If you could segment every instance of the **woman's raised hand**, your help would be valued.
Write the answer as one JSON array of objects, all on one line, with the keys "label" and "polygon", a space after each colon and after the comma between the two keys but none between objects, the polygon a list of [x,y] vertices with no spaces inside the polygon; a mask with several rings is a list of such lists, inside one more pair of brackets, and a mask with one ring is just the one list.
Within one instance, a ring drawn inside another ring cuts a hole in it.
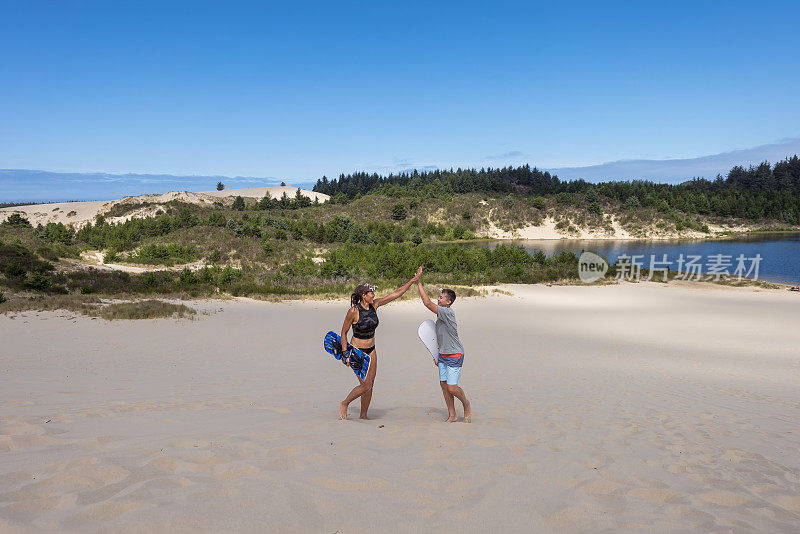
[{"label": "woman's raised hand", "polygon": [[422,266],[420,266],[412,279],[413,283],[414,282],[420,281],[423,270]]}]

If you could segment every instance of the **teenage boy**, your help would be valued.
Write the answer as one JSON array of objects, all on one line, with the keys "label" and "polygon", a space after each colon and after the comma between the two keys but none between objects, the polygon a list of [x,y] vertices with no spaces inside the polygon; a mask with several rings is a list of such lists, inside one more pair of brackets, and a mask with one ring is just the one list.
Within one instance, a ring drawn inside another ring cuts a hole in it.
[{"label": "teenage boy", "polygon": [[457,421],[454,398],[458,398],[462,403],[464,411],[464,422],[471,423],[471,406],[462,388],[458,386],[464,355],[464,350],[458,335],[456,319],[454,312],[451,307],[457,297],[452,289],[442,289],[435,305],[424,291],[421,279],[417,279],[418,290],[423,303],[429,310],[437,315],[436,326],[436,331],[439,354],[437,361],[439,370],[439,377],[440,383],[447,407],[449,418],[445,421],[451,423]]}]

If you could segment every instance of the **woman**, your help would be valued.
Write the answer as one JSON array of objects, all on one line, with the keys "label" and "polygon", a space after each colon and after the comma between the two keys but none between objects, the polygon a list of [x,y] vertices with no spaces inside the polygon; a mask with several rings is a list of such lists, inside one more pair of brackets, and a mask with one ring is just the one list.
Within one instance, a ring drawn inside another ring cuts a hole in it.
[{"label": "woman", "polygon": [[358,285],[351,297],[351,307],[345,318],[341,333],[342,346],[347,347],[347,334],[352,326],[353,334],[350,344],[370,356],[371,362],[366,376],[364,380],[359,379],[359,385],[352,389],[345,400],[340,403],[339,414],[340,419],[347,420],[347,411],[349,404],[357,398],[361,396],[361,404],[360,419],[368,419],[367,413],[372,396],[372,391],[377,369],[377,356],[374,335],[379,322],[375,309],[396,299],[402,295],[421,277],[421,267],[412,279],[385,297],[375,299],[374,290],[378,287],[367,284]]}]

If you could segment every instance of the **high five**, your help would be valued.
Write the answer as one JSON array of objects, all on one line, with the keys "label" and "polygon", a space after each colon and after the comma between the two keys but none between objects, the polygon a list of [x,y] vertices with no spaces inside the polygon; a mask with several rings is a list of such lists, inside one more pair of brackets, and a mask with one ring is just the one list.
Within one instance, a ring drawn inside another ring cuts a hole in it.
[{"label": "high five", "polygon": [[340,419],[347,419],[347,411],[349,404],[357,398],[361,397],[360,419],[368,419],[367,413],[371,400],[377,369],[378,356],[375,347],[375,332],[379,322],[377,314],[377,308],[396,299],[405,293],[413,283],[418,281],[422,272],[421,266],[413,278],[385,297],[375,299],[374,291],[378,287],[367,284],[359,284],[351,296],[351,307],[347,313],[342,328],[341,334],[342,346],[345,351],[348,347],[347,335],[352,326],[353,334],[351,341],[352,345],[370,356],[371,362],[367,375],[363,380],[359,379],[359,385],[353,388],[344,401],[340,402],[339,413]]}]

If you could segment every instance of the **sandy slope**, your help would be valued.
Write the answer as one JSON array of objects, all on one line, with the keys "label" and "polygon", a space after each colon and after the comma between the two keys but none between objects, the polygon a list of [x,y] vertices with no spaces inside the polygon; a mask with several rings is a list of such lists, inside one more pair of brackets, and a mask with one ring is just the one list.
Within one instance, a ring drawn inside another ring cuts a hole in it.
[{"label": "sandy slope", "polygon": [[[103,201],[71,202],[0,208],[0,221],[4,220],[13,213],[18,213],[27,218],[34,225],[51,222],[81,226],[94,219],[98,215],[104,214],[117,204],[131,204],[148,202],[153,205],[143,207],[121,217],[109,218],[110,222],[122,222],[131,218],[152,216],[163,207],[159,204],[175,200],[202,205],[210,205],[224,198],[231,202],[234,197],[239,196],[246,198],[263,198],[267,192],[274,198],[280,198],[284,192],[290,197],[294,197],[298,188],[286,186],[276,186],[193,193],[184,191],[134,196],[115,200]],[[300,189],[302,194],[314,200],[316,197],[322,203],[330,197],[321,193]]]},{"label": "sandy slope", "polygon": [[[512,231],[504,230],[490,221],[488,225],[479,232],[479,236],[495,239],[582,239],[603,240],[607,239],[622,240],[643,239],[641,236],[636,236],[625,230],[616,218],[612,219],[613,232],[607,232],[599,228],[576,227],[577,231],[571,233],[565,230],[556,228],[557,221],[552,217],[546,217],[539,226],[527,225]],[[670,231],[650,229],[648,239],[703,239],[712,238],[717,234],[727,235],[731,232],[747,233],[756,229],[741,225],[724,226],[709,224],[710,233],[708,234],[694,230]]]},{"label": "sandy slope", "polygon": [[800,527],[800,418],[798,296],[787,292],[642,284],[598,287],[511,287],[515,295],[459,300],[455,307],[467,352],[462,382],[475,407],[474,423],[447,424],[436,372],[414,332],[427,313],[417,302],[401,302],[382,309],[378,343],[380,363],[370,421],[337,421],[336,405],[354,383],[354,377],[321,349],[321,334],[341,324],[345,303],[316,302],[275,304],[247,301],[207,302],[201,306],[210,313],[194,321],[107,322],[53,313],[0,318],[2,388],[0,392],[0,531],[143,532],[667,532],[797,532]]},{"label": "sandy slope", "polygon": [[[262,199],[268,192],[272,198],[280,198],[284,192],[290,198],[294,197],[298,188],[289,186],[272,186],[270,187],[260,187],[230,190],[216,191],[206,191],[197,193],[214,197],[221,198],[232,196],[241,196],[247,198],[255,198]],[[308,197],[313,201],[317,197],[321,203],[331,198],[328,195],[307,190],[301,189],[302,194]]]}]

